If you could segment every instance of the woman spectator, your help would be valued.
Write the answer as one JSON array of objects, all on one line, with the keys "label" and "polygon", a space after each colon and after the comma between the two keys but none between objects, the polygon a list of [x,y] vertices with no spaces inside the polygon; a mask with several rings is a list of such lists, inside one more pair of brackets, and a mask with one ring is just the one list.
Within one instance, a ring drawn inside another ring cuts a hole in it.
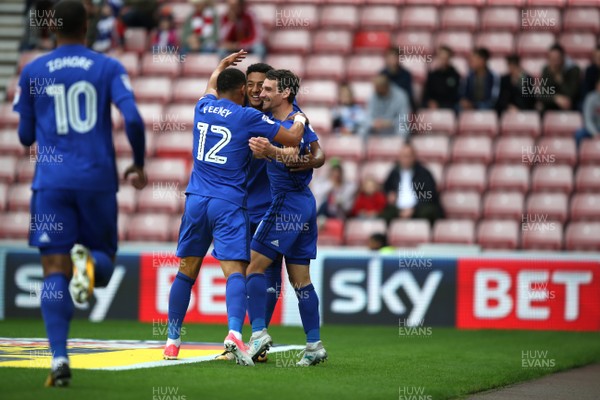
[{"label": "woman spectator", "polygon": [[372,176],[367,176],[363,181],[355,200],[354,205],[349,215],[353,217],[370,218],[377,218],[386,206],[386,197],[379,187],[379,185]]},{"label": "woman spectator", "polygon": [[355,102],[351,87],[347,84],[342,84],[339,88],[339,104],[333,111],[333,131],[345,135],[356,134],[364,120],[365,116],[365,112],[363,108]]}]

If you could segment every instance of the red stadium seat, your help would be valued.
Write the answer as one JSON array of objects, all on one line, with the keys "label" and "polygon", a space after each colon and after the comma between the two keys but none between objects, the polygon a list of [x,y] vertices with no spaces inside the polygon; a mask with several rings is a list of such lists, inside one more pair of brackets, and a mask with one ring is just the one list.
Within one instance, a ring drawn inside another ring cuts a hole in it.
[{"label": "red stadium seat", "polygon": [[173,98],[173,102],[178,102],[190,104],[194,104],[204,94],[207,85],[208,79],[188,78],[184,78],[173,81],[173,88],[172,92]]},{"label": "red stadium seat", "polygon": [[338,85],[336,81],[330,80],[302,80],[297,98],[300,104],[323,105],[332,107],[338,103]]},{"label": "red stadium seat", "polygon": [[471,245],[475,243],[475,223],[471,220],[437,220],[433,230],[433,242],[438,243]]},{"label": "red stadium seat", "polygon": [[559,42],[563,47],[568,55],[572,57],[583,57],[587,58],[592,55],[596,46],[597,40],[594,34],[590,33],[572,32],[564,33],[559,37]]},{"label": "red stadium seat", "polygon": [[140,66],[139,55],[135,52],[126,52],[124,53],[111,55],[122,63],[126,70],[129,76],[133,78],[137,77],[140,73]]},{"label": "red stadium seat", "polygon": [[581,128],[583,125],[582,117],[580,113],[575,111],[549,111],[544,114],[543,123],[543,127],[544,135],[549,136],[563,136],[572,138],[576,130]]},{"label": "red stadium seat", "polygon": [[139,194],[137,203],[139,212],[143,213],[150,212],[164,212],[174,214],[179,213],[183,206],[185,188],[178,184],[173,182],[169,183],[154,183],[151,187],[149,186],[142,190]]},{"label": "red stadium seat", "polygon": [[138,192],[133,186],[129,185],[121,185],[117,193],[117,201],[119,213],[132,213],[136,211],[137,205],[137,200]]},{"label": "red stadium seat", "polygon": [[563,249],[563,225],[557,222],[524,222],[522,225],[523,229],[522,240],[522,248],[526,250],[552,250],[557,251]]},{"label": "red stadium seat", "polygon": [[527,6],[534,6],[553,7],[563,7],[567,4],[567,0],[528,0]]},{"label": "red stadium seat", "polygon": [[600,251],[600,222],[571,222],[566,229],[566,249],[570,251]]},{"label": "red stadium seat", "polygon": [[183,158],[188,157],[192,154],[193,140],[192,134],[190,128],[190,132],[167,132],[159,133],[156,138],[156,156],[168,158],[171,157],[179,157]]},{"label": "red stadium seat", "polygon": [[579,164],[600,164],[600,138],[593,138],[585,141],[583,145],[580,146],[579,151]]},{"label": "red stadium seat", "polygon": [[362,8],[359,17],[359,21],[361,29],[376,29],[393,30],[398,22],[398,8],[393,6],[378,5],[375,5]]},{"label": "red stadium seat", "polygon": [[[302,76],[308,79],[333,79],[340,81],[345,77],[346,69],[346,64],[344,58],[339,55],[313,55],[308,57],[306,63],[309,67]],[[269,64],[272,65],[280,65],[278,64]],[[292,71],[296,72],[293,68]]]},{"label": "red stadium seat", "polygon": [[585,191],[589,192],[590,191],[600,192],[600,165],[589,165],[585,166],[580,166],[577,170],[575,179],[576,185],[576,189],[578,192]]},{"label": "red stadium seat", "polygon": [[[567,8],[564,12],[564,16],[563,29],[566,31],[572,31],[591,32],[596,34],[600,33],[600,11],[596,8]],[[596,7],[597,3],[595,3]]]},{"label": "red stadium seat", "polygon": [[438,191],[442,189],[444,186],[444,168],[442,164],[434,162],[427,162],[426,164],[425,162],[425,167],[429,170],[435,180]]},{"label": "red stadium seat", "polygon": [[384,66],[384,61],[383,56],[369,55],[352,55],[347,60],[347,76],[349,80],[360,79],[372,79],[375,75],[381,71]]},{"label": "red stadium seat", "polygon": [[162,121],[167,118],[163,115],[163,107],[161,104],[151,103],[143,103],[138,105],[138,110],[146,126],[156,131],[156,127],[155,124],[167,123],[171,121]]},{"label": "red stadium seat", "polygon": [[377,233],[387,233],[386,225],[384,221],[379,219],[370,220],[362,219],[350,219],[346,221],[345,230],[345,241],[348,246],[366,246],[371,235]]},{"label": "red stadium seat", "polygon": [[347,5],[326,5],[321,8],[320,16],[321,18],[321,25],[330,28],[342,28],[350,30],[356,29],[358,25],[358,10],[356,7]]},{"label": "red stadium seat", "polygon": [[189,177],[186,162],[181,159],[151,159],[146,166],[146,172],[148,176],[148,180],[151,182],[178,182],[182,184],[186,183]]},{"label": "red stadium seat", "polygon": [[488,0],[488,5],[491,6],[521,6],[525,4],[526,0]]},{"label": "red stadium seat", "polygon": [[513,34],[509,32],[484,32],[476,35],[475,45],[478,47],[485,47],[490,51],[492,55],[499,56],[505,56],[514,53],[515,49],[514,43]]},{"label": "red stadium seat", "polygon": [[169,222],[169,227],[168,227],[170,239],[172,241],[178,241],[179,236],[179,232],[181,224],[181,217],[179,216],[172,216]]},{"label": "red stadium seat", "polygon": [[11,183],[15,181],[16,174],[17,168],[17,157],[10,155],[0,156],[0,182]]},{"label": "red stadium seat", "polygon": [[493,165],[490,170],[489,175],[489,188],[495,190],[517,190],[523,192],[527,192],[529,188],[529,169],[524,165],[514,164],[516,165]]},{"label": "red stadium seat", "polygon": [[458,55],[467,56],[472,52],[474,45],[473,37],[472,33],[463,31],[459,32],[452,32],[440,31],[437,35],[435,41],[437,47],[444,45],[449,47]]},{"label": "red stadium seat", "polygon": [[9,212],[0,214],[0,238],[9,239],[27,239],[29,234],[30,218],[29,212],[22,211],[24,212]]},{"label": "red stadium seat", "polygon": [[479,225],[477,231],[477,243],[483,248],[487,250],[495,249],[510,250],[516,249],[519,245],[519,230],[520,226],[517,221],[497,220],[484,220]]},{"label": "red stadium seat", "polygon": [[500,123],[500,130],[502,135],[511,135],[522,136],[526,135],[536,137],[540,135],[541,131],[541,124],[539,114],[535,111],[519,111],[517,112],[506,112],[502,115]]},{"label": "red stadium seat", "polygon": [[469,136],[465,137],[457,137],[454,141],[452,148],[452,158],[453,162],[474,162],[488,164],[492,161],[493,154],[492,153],[492,140],[488,137],[472,137]]},{"label": "red stadium seat", "polygon": [[118,239],[119,241],[123,241],[127,240],[127,230],[129,226],[130,216],[130,215],[122,213],[119,213],[117,223]]},{"label": "red stadium seat", "polygon": [[571,198],[570,213],[570,219],[577,221],[587,221],[591,220],[600,221],[600,193],[577,193]]},{"label": "red stadium seat", "polygon": [[458,164],[453,164],[448,167],[445,178],[445,190],[473,190],[481,193],[485,190],[486,184],[486,170],[484,165],[480,164],[467,164],[462,163]]},{"label": "red stadium seat", "polygon": [[539,78],[541,75],[543,67],[545,66],[547,62],[545,58],[540,57],[530,58],[524,57],[521,62],[521,65],[525,72],[530,75],[534,78]]},{"label": "red stadium seat", "polygon": [[288,29],[299,28],[314,29],[318,27],[319,11],[316,5],[312,4],[288,4],[276,9],[270,15],[264,17],[269,17],[272,19],[275,15],[274,24],[276,29]]},{"label": "red stadium seat", "polygon": [[350,86],[352,90],[354,99],[358,104],[365,105],[372,96],[374,91],[373,84],[371,81],[351,81]]},{"label": "red stadium seat", "polygon": [[131,241],[168,241],[170,236],[169,227],[170,217],[166,214],[137,214],[139,215],[132,216],[129,222],[129,226],[127,232],[127,239]]},{"label": "red stadium seat", "polygon": [[521,32],[517,39],[517,51],[522,57],[544,56],[555,41],[555,37],[553,33],[549,32]]},{"label": "red stadium seat", "polygon": [[7,202],[8,209],[11,211],[28,211],[30,208],[30,203],[32,194],[31,187],[31,183],[22,183],[18,184],[12,184],[8,193]]},{"label": "red stadium seat", "polygon": [[495,144],[495,163],[512,163],[523,162],[524,159],[527,160],[534,158],[534,139],[530,137],[507,136],[509,137],[500,137]]},{"label": "red stadium seat", "polygon": [[194,104],[176,104],[166,107],[164,113],[164,117],[162,122],[164,123],[163,128],[167,128],[160,130],[177,131],[191,131],[194,123]]},{"label": "red stadium seat", "polygon": [[318,246],[342,246],[344,239],[344,223],[341,219],[328,218],[320,228],[318,234]]},{"label": "red stadium seat", "polygon": [[310,124],[316,132],[318,136],[319,135],[327,134],[331,132],[332,124],[331,110],[326,107],[313,107],[309,106],[305,107],[303,105],[302,109],[305,114],[308,118],[310,122]]},{"label": "red stadium seat", "polygon": [[[35,174],[36,163],[31,161],[31,159],[27,158],[21,158],[17,163],[17,174],[16,172],[17,181],[22,182],[31,182]],[[48,157],[52,157],[49,154]]]},{"label": "red stadium seat", "polygon": [[403,31],[397,35],[396,43],[403,53],[404,54],[428,55],[433,54],[434,50],[432,35],[430,32],[415,31],[407,32]]},{"label": "red stadium seat", "polygon": [[443,9],[440,16],[441,24],[441,29],[446,30],[462,30],[473,31],[477,30],[479,17],[477,9],[475,7],[463,6],[457,7],[447,7]]},{"label": "red stadium seat", "polygon": [[146,52],[149,46],[148,43],[148,35],[145,28],[126,28],[124,35],[124,39],[125,43],[124,47],[126,51],[136,52],[140,54]]},{"label": "red stadium seat", "polygon": [[456,120],[455,113],[450,110],[426,110],[419,110],[419,117],[417,117],[418,121],[427,124],[428,129],[427,133],[436,133],[450,135],[454,135],[456,132]]},{"label": "red stadium seat", "polygon": [[[255,4],[253,1],[249,6],[250,9],[256,17],[257,19],[266,30],[271,30],[278,22],[278,12],[281,12],[281,9],[274,4],[276,2],[270,2],[270,4]],[[280,20],[279,25],[284,24]],[[292,24],[288,22],[287,24]]]},{"label": "red stadium seat", "polygon": [[524,197],[523,193],[514,191],[510,192],[502,191],[490,191],[486,193],[483,202],[483,216],[487,219],[507,219],[509,220],[520,221],[522,217],[524,208]]},{"label": "red stadium seat", "polygon": [[555,192],[559,191],[569,194],[573,189],[573,171],[571,167],[566,165],[546,165],[535,167],[532,173],[532,190],[538,192],[542,191],[547,192],[551,191]]},{"label": "red stadium seat", "polygon": [[448,6],[459,5],[475,6],[479,7],[484,6],[487,0],[446,0],[446,3]]},{"label": "red stadium seat", "polygon": [[360,31],[355,34],[353,42],[353,47],[355,52],[370,52],[379,54],[387,49],[391,46],[391,37],[389,32]]},{"label": "red stadium seat", "polygon": [[353,36],[351,32],[339,30],[323,30],[317,32],[313,37],[313,42],[312,44],[314,53],[326,53],[328,54],[333,53],[346,54],[352,52],[352,46]]},{"label": "red stadium seat", "polygon": [[408,5],[418,5],[422,6],[425,5],[429,6],[430,5],[437,6],[441,6],[445,4],[446,0],[405,0],[405,4]]},{"label": "red stadium seat", "polygon": [[548,162],[555,163],[562,163],[574,166],[577,161],[577,157],[575,141],[571,138],[541,138],[536,147],[538,154],[539,161],[542,163]]},{"label": "red stadium seat", "polygon": [[460,114],[458,124],[458,132],[461,134],[495,136],[498,134],[498,120],[496,112],[492,111],[477,111],[467,110],[469,111],[464,111]]},{"label": "red stadium seat", "polygon": [[137,101],[146,102],[154,102],[167,103],[171,100],[172,92],[171,79],[164,77],[141,77],[134,80],[132,84],[135,96]]},{"label": "red stadium seat", "polygon": [[269,35],[269,47],[271,51],[279,53],[295,53],[306,54],[310,52],[311,48],[311,42],[310,31],[297,29],[295,30],[276,30]]},{"label": "red stadium seat", "polygon": [[386,180],[394,166],[394,162],[390,161],[371,161],[362,164],[361,167],[359,180],[364,181],[367,177],[371,177],[381,184]]},{"label": "red stadium seat", "polygon": [[533,215],[537,215],[549,221],[557,221],[563,223],[567,220],[568,214],[568,198],[566,194],[562,193],[533,193],[527,198],[526,212],[529,216]]},{"label": "red stadium seat", "polygon": [[7,206],[7,201],[8,185],[3,183],[0,183],[0,212],[4,212],[6,210]]},{"label": "red stadium seat", "polygon": [[431,242],[431,230],[430,223],[426,220],[401,220],[397,219],[392,221],[389,230],[389,239],[390,245],[398,247],[415,247],[421,244]]},{"label": "red stadium seat", "polygon": [[[363,138],[356,136],[334,136],[330,137],[322,138],[322,146],[328,157],[339,157],[345,160],[348,159],[356,161],[362,160],[364,156]],[[310,118],[310,115],[306,115]]]},{"label": "red stadium seat", "polygon": [[568,0],[568,4],[569,6],[582,7],[595,6],[597,5],[597,1],[595,0]]},{"label": "red stadium seat", "polygon": [[182,76],[192,76],[196,77],[199,76],[209,78],[212,73],[219,63],[219,59],[218,55],[214,54],[187,54],[185,60],[182,64]]},{"label": "red stadium seat", "polygon": [[422,134],[420,135],[415,135],[412,140],[418,159],[425,162],[435,162],[446,163],[450,156],[449,147],[449,140],[447,136]]},{"label": "red stadium seat", "polygon": [[517,32],[521,27],[521,16],[518,8],[514,7],[488,7],[481,10],[481,24],[482,30],[489,31],[502,31]]},{"label": "red stadium seat", "polygon": [[181,63],[177,54],[146,54],[142,56],[141,69],[143,75],[164,76],[173,78],[179,76],[181,68]]},{"label": "red stadium seat", "polygon": [[12,110],[12,104],[6,103],[0,105],[0,127],[12,127],[16,128],[18,126],[19,118],[19,114]]},{"label": "red stadium seat", "polygon": [[174,19],[174,21],[177,26],[181,26],[190,15],[194,12],[194,8],[193,4],[189,3],[177,3],[173,2],[175,3],[169,5],[170,11]]},{"label": "red stadium seat", "polygon": [[447,218],[456,219],[465,219],[478,220],[481,214],[481,197],[479,193],[470,191],[444,191],[441,196],[441,201]]},{"label": "red stadium seat", "polygon": [[288,69],[294,72],[298,77],[305,78],[305,59],[303,56],[296,54],[276,54],[267,56],[266,63],[278,69]]},{"label": "red stadium seat", "polygon": [[366,154],[367,160],[373,161],[378,160],[395,161],[398,156],[404,140],[400,137],[393,136],[391,137],[371,137],[367,139]]},{"label": "red stadium seat", "polygon": [[401,26],[403,30],[414,30],[418,29],[422,30],[435,31],[438,25],[438,16],[436,8],[431,6],[420,6],[416,7],[410,6],[404,8],[401,14],[400,26]]},{"label": "red stadium seat", "polygon": [[397,6],[404,5],[405,0],[365,0],[365,3],[368,4],[374,4],[389,5],[393,5]]}]

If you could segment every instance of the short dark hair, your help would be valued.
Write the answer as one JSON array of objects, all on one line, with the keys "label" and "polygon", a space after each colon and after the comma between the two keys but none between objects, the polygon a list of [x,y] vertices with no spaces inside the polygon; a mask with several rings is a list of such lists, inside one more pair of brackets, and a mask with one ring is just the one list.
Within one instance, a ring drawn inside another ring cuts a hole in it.
[{"label": "short dark hair", "polygon": [[381,244],[381,247],[386,247],[388,246],[388,242],[387,237],[385,233],[375,233],[370,236],[370,239],[377,242]]},{"label": "short dark hair", "polygon": [[269,71],[274,69],[273,67],[268,64],[264,63],[260,62],[262,63],[256,63],[252,64],[247,68],[246,72],[246,76],[250,76],[248,75],[256,72],[265,74]]},{"label": "short dark hair", "polygon": [[294,73],[289,70],[283,69],[277,70],[271,70],[266,73],[266,78],[270,80],[277,80],[277,89],[280,93],[287,89],[290,89],[290,94],[287,99],[289,103],[293,103],[294,100],[299,91],[300,85],[300,79]]},{"label": "short dark hair", "polygon": [[506,57],[506,60],[509,65],[517,65],[517,67],[520,63],[520,56],[516,54],[511,54]]},{"label": "short dark hair", "polygon": [[394,55],[399,57],[401,54],[400,48],[396,46],[390,46],[386,49],[386,53],[390,54],[393,53]]},{"label": "short dark hair", "polygon": [[56,21],[54,26],[58,35],[69,37],[77,37],[84,36],[86,32],[87,22],[87,12],[82,2],[77,0],[62,0],[53,6],[54,13],[52,17]]},{"label": "short dark hair", "polygon": [[442,45],[439,47],[439,51],[444,51],[448,53],[451,57],[454,55],[454,51],[448,46],[446,45]]},{"label": "short dark hair", "polygon": [[549,51],[558,51],[563,56],[565,55],[565,51],[563,47],[560,44],[556,43],[550,47]]},{"label": "short dark hair", "polygon": [[482,58],[486,61],[488,61],[490,57],[490,53],[488,49],[484,47],[479,47],[474,50],[474,54]]},{"label": "short dark hair", "polygon": [[227,68],[218,75],[217,82],[217,93],[226,93],[238,89],[246,84],[246,78],[243,72],[238,69],[234,68]]}]

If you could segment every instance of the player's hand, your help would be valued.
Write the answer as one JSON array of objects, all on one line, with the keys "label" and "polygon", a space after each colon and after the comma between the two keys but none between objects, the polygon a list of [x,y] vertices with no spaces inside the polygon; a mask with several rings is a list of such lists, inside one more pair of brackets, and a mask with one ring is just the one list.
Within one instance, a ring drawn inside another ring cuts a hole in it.
[{"label": "player's hand", "polygon": [[289,161],[284,164],[289,168],[290,168],[290,172],[299,172],[308,170],[313,169],[316,163],[316,159],[312,154],[309,149],[306,149],[306,154],[300,156],[294,161]]},{"label": "player's hand", "polygon": [[147,177],[144,171],[143,167],[140,167],[134,164],[127,168],[124,174],[125,181],[130,174],[135,174],[131,181],[133,187],[139,190],[143,189],[147,184]]},{"label": "player's hand", "polygon": [[254,137],[249,139],[249,146],[252,151],[257,158],[262,158],[269,157],[271,154],[272,146],[268,139],[261,137]]},{"label": "player's hand", "polygon": [[248,53],[244,50],[243,49],[231,54],[221,60],[220,63],[223,69],[224,69],[230,66],[234,66],[236,65],[244,59]]}]

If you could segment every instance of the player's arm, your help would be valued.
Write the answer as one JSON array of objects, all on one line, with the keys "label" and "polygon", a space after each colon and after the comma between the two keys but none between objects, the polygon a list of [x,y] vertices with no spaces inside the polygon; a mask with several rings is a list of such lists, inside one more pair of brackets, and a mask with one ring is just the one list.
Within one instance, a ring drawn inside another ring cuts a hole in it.
[{"label": "player's arm", "polygon": [[220,73],[224,70],[230,66],[235,66],[245,58],[247,53],[244,49],[231,54],[220,61],[217,67],[210,76],[205,92],[203,96],[211,94],[217,97],[217,80]]},{"label": "player's arm", "polygon": [[250,148],[256,158],[268,158],[285,163],[289,160],[295,160],[299,159],[299,147],[284,147],[282,148],[272,145],[267,138],[261,137],[254,137],[249,140]]},{"label": "player's arm", "polygon": [[291,172],[299,172],[311,169],[317,169],[323,166],[326,159],[325,154],[322,149],[318,141],[314,141],[310,143],[310,152],[299,158],[297,162],[295,162],[291,159],[286,164],[290,169]]},{"label": "player's arm", "polygon": [[18,129],[19,141],[25,146],[30,146],[34,143],[36,138],[35,133],[35,128],[36,122],[33,101],[33,96],[30,95],[30,81],[27,67],[26,66],[21,75],[13,103],[13,110],[20,114]]},{"label": "player's arm", "polygon": [[124,68],[120,63],[116,62],[113,76],[111,84],[111,100],[121,112],[124,118],[125,130],[133,152],[134,161],[132,165],[127,168],[124,174],[125,180],[131,174],[135,174],[131,184],[137,189],[141,190],[147,185],[147,178],[144,169],[145,145],[145,127],[141,116],[137,108],[129,78]]},{"label": "player's arm", "polygon": [[294,117],[294,123],[288,131],[282,124],[276,134],[272,140],[284,146],[295,147],[299,145],[301,141],[304,134],[304,130],[306,122],[306,118],[302,113],[297,113]]}]

